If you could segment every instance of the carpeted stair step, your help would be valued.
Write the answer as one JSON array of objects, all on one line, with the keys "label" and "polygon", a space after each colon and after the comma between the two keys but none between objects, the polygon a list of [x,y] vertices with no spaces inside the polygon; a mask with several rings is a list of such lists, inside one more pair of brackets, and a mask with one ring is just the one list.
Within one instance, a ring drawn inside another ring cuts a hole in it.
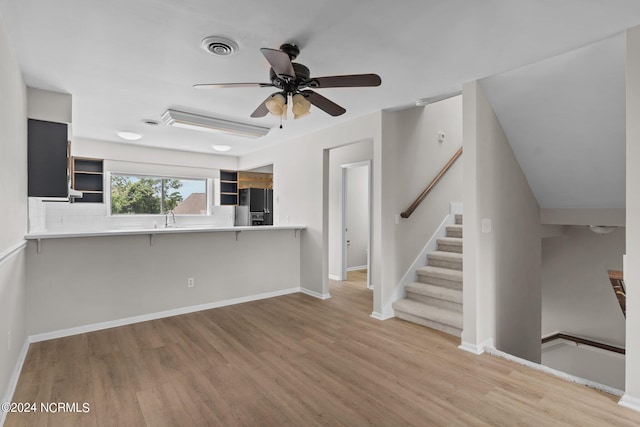
[{"label": "carpeted stair step", "polygon": [[450,225],[446,227],[446,236],[449,237],[453,237],[462,238],[463,236],[463,226],[460,224],[453,224],[455,225]]},{"label": "carpeted stair step", "polygon": [[463,252],[463,246],[462,242],[463,242],[462,238],[445,237],[437,239],[438,251],[450,252],[461,253]]},{"label": "carpeted stair step", "polygon": [[440,286],[433,285],[417,282],[406,285],[405,290],[407,299],[418,301],[437,307],[459,312],[462,313],[462,308],[463,294],[461,290],[447,288]]},{"label": "carpeted stair step", "polygon": [[456,270],[462,270],[462,266],[463,260],[461,253],[448,252],[440,251],[435,251],[428,254],[428,265],[431,266],[451,269]]},{"label": "carpeted stair step", "polygon": [[418,278],[418,282],[455,289],[462,290],[462,286],[463,275],[462,271],[432,266],[418,267],[416,270]]},{"label": "carpeted stair step", "polygon": [[463,224],[463,215],[461,214],[455,214],[455,224],[459,224],[459,225]]},{"label": "carpeted stair step", "polygon": [[393,303],[393,307],[396,317],[453,335],[460,336],[462,328],[462,313],[433,306],[409,299],[404,299]]}]

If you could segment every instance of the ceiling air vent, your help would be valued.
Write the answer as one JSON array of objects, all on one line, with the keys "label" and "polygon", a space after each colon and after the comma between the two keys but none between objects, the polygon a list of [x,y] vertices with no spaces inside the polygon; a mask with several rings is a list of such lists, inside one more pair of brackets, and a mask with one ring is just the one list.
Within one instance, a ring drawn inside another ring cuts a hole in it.
[{"label": "ceiling air vent", "polygon": [[201,46],[208,52],[214,55],[219,56],[228,56],[236,52],[239,48],[236,42],[232,40],[223,37],[217,36],[211,36],[202,40]]}]

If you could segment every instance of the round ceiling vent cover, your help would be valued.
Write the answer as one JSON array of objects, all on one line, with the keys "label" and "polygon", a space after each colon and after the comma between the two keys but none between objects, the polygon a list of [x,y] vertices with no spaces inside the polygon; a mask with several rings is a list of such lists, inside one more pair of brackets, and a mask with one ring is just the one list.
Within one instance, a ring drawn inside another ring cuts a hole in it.
[{"label": "round ceiling vent cover", "polygon": [[219,56],[228,56],[236,52],[239,48],[236,42],[227,38],[219,36],[210,36],[203,39],[201,44],[204,49],[208,52],[214,55]]}]

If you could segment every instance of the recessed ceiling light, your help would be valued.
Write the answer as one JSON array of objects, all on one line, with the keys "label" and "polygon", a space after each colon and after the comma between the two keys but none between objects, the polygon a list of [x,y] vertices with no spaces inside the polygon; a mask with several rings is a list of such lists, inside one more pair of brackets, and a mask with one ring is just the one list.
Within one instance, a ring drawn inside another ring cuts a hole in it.
[{"label": "recessed ceiling light", "polygon": [[212,145],[212,148],[217,151],[221,152],[225,152],[230,150],[231,148],[230,146],[226,145]]},{"label": "recessed ceiling light", "polygon": [[135,141],[138,140],[142,138],[142,134],[136,132],[130,131],[118,131],[117,134],[120,138],[131,141]]}]

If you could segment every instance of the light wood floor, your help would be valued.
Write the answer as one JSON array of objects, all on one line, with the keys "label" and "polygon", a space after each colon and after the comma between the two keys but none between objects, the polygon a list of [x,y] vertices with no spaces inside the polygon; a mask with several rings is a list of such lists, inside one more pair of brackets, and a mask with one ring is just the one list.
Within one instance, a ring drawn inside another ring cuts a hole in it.
[{"label": "light wood floor", "polygon": [[476,356],[458,349],[458,339],[395,318],[382,322],[370,318],[372,294],[359,282],[331,282],[332,299],[322,301],[303,294],[297,294],[122,327],[34,344],[30,348],[14,398],[14,402],[89,402],[91,411],[85,414],[9,414],[5,426],[204,426],[312,426],[317,425],[344,426],[376,425],[385,426],[552,425],[607,426],[640,425],[640,414],[615,404],[618,398],[561,380],[490,355]]}]

